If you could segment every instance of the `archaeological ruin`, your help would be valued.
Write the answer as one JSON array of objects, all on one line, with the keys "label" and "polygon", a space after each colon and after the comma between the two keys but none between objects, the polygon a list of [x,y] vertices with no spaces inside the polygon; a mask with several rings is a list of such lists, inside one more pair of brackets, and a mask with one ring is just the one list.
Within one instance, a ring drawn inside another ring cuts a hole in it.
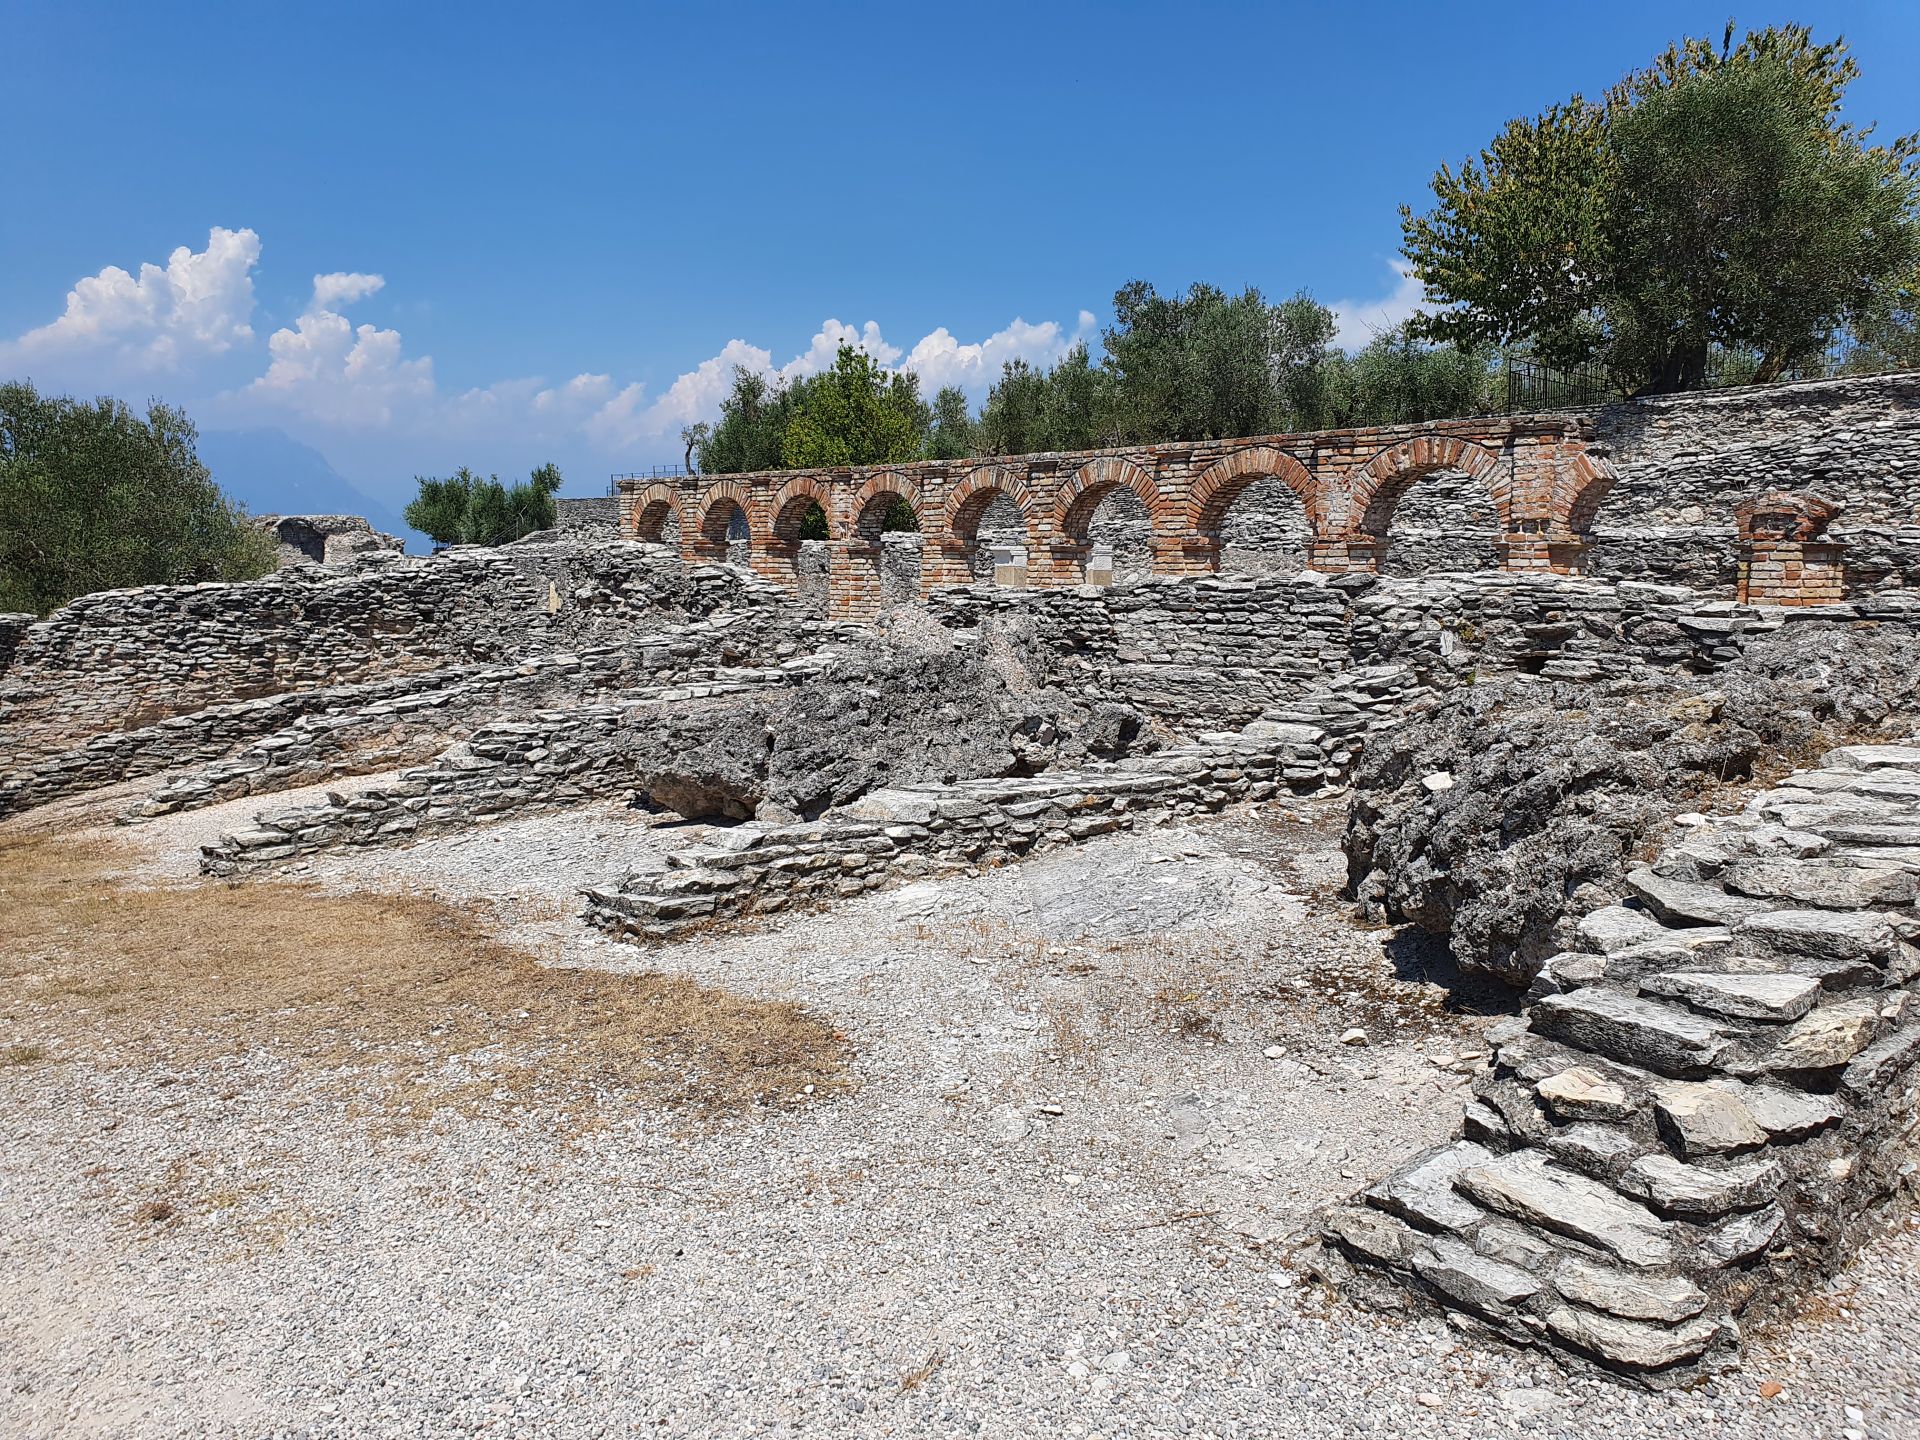
[{"label": "archaeological ruin", "polygon": [[385,850],[591,799],[628,798],[633,822],[704,821],[697,839],[619,873],[582,873],[565,903],[593,930],[661,956],[690,936],[830,908],[928,876],[988,870],[1104,837],[1300,797],[1344,814],[1345,914],[1441,940],[1462,972],[1496,981],[1509,997],[1452,1137],[1325,1199],[1292,1252],[1348,1304],[1446,1311],[1463,1334],[1656,1385],[1737,1364],[1747,1329],[1793,1306],[1913,1199],[1920,1050],[1920,374],[1720,390],[1537,416],[903,466],[621,482],[616,505],[563,506],[561,527],[506,546],[407,557],[362,525],[274,522],[291,563],[260,581],[100,592],[42,618],[0,615],[0,815],[16,817],[108,790],[124,826],[244,800],[253,818],[204,845],[202,874],[241,886],[334,853]]}]

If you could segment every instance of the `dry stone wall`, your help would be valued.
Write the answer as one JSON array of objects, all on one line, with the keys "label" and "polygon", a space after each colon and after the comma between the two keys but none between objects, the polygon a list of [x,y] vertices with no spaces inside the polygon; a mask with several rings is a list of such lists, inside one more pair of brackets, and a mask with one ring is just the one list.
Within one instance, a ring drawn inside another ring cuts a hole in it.
[{"label": "dry stone wall", "polygon": [[249,699],[440,670],[459,663],[492,662],[625,638],[637,623],[702,617],[719,609],[782,604],[781,592],[737,571],[705,566],[685,572],[668,551],[618,541],[598,546],[521,544],[506,547],[457,549],[434,557],[373,556],[344,567],[297,566],[255,582],[107,591],[81,598],[26,629],[0,682],[0,732],[7,737],[9,768],[77,746],[93,736],[138,729],[168,718]]},{"label": "dry stone wall", "polygon": [[1743,1325],[1777,1310],[1847,1255],[1887,1198],[1914,1180],[1920,985],[1920,745],[1838,748],[1728,818],[1706,821],[1628,878],[1629,898],[1585,917],[1578,950],[1553,957],[1540,972],[1525,1017],[1496,1026],[1494,1055],[1464,1116],[1461,1138],[1417,1156],[1326,1218],[1330,1274],[1362,1295],[1395,1304],[1408,1291],[1517,1343],[1546,1346],[1655,1384],[1684,1380],[1735,1357]]}]

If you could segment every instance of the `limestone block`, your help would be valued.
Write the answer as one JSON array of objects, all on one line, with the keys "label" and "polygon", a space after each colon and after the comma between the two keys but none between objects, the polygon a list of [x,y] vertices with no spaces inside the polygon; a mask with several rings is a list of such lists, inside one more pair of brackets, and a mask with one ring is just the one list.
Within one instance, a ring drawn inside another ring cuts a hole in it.
[{"label": "limestone block", "polygon": [[1704,1315],[1680,1325],[1648,1324],[1564,1306],[1551,1311],[1545,1319],[1550,1331],[1568,1344],[1608,1362],[1637,1370],[1658,1371],[1703,1355],[1724,1333],[1729,1339],[1738,1334],[1731,1321]]},{"label": "limestone block", "polygon": [[1534,1008],[1534,1028],[1623,1062],[1672,1076],[1685,1077],[1706,1073],[1725,1055],[1730,1045],[1721,1028],[1684,1009],[1632,997],[1604,987],[1592,987],[1570,994],[1544,997]]},{"label": "limestone block", "polygon": [[1528,1149],[1462,1171],[1455,1184],[1471,1198],[1494,1211],[1605,1250],[1632,1265],[1650,1267],[1666,1265],[1675,1253],[1673,1227],[1640,1205],[1600,1183],[1556,1165],[1539,1152]]},{"label": "limestone block", "polygon": [[1552,1276],[1555,1287],[1565,1298],[1621,1318],[1677,1324],[1699,1314],[1707,1307],[1707,1296],[1686,1277],[1624,1271],[1573,1255],[1561,1261]]},{"label": "limestone block", "polygon": [[1685,1083],[1662,1086],[1657,1094],[1655,1108],[1660,1131],[1669,1144],[1686,1157],[1734,1153],[1757,1148],[1767,1142],[1769,1135],[1738,1097],[1709,1084]]},{"label": "limestone block", "polygon": [[1821,991],[1817,978],[1783,973],[1726,973],[1695,971],[1673,971],[1647,977],[1640,982],[1641,993],[1679,998],[1698,1010],[1733,1018],[1783,1022],[1799,1018],[1812,1008]]},{"label": "limestone block", "polygon": [[1651,1202],[1660,1213],[1696,1219],[1713,1219],[1736,1210],[1753,1209],[1771,1200],[1785,1182],[1785,1173],[1773,1160],[1757,1159],[1712,1169],[1683,1162],[1666,1155],[1649,1155],[1633,1163],[1619,1181],[1621,1190]]}]

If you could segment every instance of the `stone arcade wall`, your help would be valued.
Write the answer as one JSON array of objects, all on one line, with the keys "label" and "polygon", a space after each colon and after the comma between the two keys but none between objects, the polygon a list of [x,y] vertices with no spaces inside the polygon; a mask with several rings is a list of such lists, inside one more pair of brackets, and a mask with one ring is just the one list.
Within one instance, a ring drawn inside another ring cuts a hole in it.
[{"label": "stone arcade wall", "polygon": [[1582,949],[1547,961],[1524,1017],[1496,1026],[1493,1058],[1464,1117],[1462,1139],[1420,1154],[1326,1218],[1327,1273],[1362,1296],[1392,1302],[1409,1292],[1514,1342],[1551,1347],[1653,1383],[1685,1380],[1736,1355],[1743,1324],[1780,1309],[1816,1277],[1842,1263],[1888,1196],[1914,1179],[1920,1038],[1920,918],[1913,908],[1920,865],[1920,746],[1843,747],[1749,803],[1742,815],[1704,823],[1628,879],[1631,900],[1588,914],[1579,931]]}]

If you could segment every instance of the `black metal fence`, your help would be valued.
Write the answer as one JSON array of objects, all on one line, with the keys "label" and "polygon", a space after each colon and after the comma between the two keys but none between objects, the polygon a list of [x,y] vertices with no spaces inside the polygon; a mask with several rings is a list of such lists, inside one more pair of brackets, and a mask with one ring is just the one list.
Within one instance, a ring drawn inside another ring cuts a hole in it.
[{"label": "black metal fence", "polygon": [[684,465],[658,465],[645,470],[629,472],[618,472],[611,475],[608,483],[607,492],[609,496],[617,495],[620,482],[624,480],[649,481],[684,478],[690,473]]},{"label": "black metal fence", "polygon": [[1526,359],[1511,359],[1506,362],[1506,413],[1511,414],[1599,405],[1615,396],[1610,377],[1601,366],[1585,365],[1566,370],[1555,369],[1540,362]]}]

